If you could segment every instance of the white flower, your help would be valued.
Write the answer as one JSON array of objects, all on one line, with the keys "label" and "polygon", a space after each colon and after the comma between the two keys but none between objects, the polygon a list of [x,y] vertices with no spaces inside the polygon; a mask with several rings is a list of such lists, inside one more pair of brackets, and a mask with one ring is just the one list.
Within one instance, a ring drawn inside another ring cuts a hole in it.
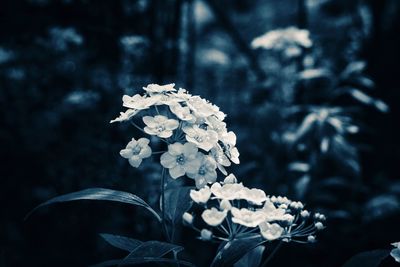
[{"label": "white flower", "polygon": [[206,229],[202,229],[201,232],[201,239],[207,241],[212,239],[212,232]]},{"label": "white flower", "polygon": [[276,208],[274,204],[270,201],[266,200],[262,209],[260,209],[265,215],[265,220],[266,222],[279,221],[287,221],[291,223],[294,219],[293,215],[287,214],[286,215],[286,210],[281,208]]},{"label": "white flower", "polygon": [[147,125],[144,129],[145,132],[151,135],[156,135],[162,138],[167,138],[171,136],[172,136],[173,130],[177,129],[179,125],[178,121],[173,119],[169,119],[166,117],[162,115],[157,115],[154,117],[148,116],[144,116],[143,118],[143,122]]},{"label": "white flower", "polygon": [[400,242],[395,242],[397,243],[392,243],[392,244],[395,248],[391,250],[390,254],[395,260],[395,261],[400,263]]},{"label": "white flower", "polygon": [[115,119],[110,121],[110,123],[126,121],[133,117],[134,116],[138,113],[138,111],[133,109],[129,109],[124,112],[120,112],[120,116]]},{"label": "white flower", "polygon": [[261,235],[266,239],[270,241],[276,240],[282,236],[284,229],[279,225],[275,223],[271,224],[267,222],[264,222],[259,225]]},{"label": "white flower", "polygon": [[210,155],[213,156],[217,163],[217,166],[220,171],[225,175],[227,175],[227,173],[224,167],[227,167],[231,165],[231,163],[227,156],[224,154],[223,150],[219,144],[217,143],[210,151]]},{"label": "white flower", "polygon": [[197,117],[204,118],[208,117],[212,115],[217,114],[221,116],[218,112],[219,112],[219,108],[216,106],[209,103],[204,99],[198,96],[192,96],[187,102],[188,107],[192,110]]},{"label": "white flower", "polygon": [[241,199],[241,192],[245,187],[241,184],[243,183],[235,184],[224,184],[222,187],[220,183],[216,182],[211,187],[211,191],[217,199],[224,199],[228,200]]},{"label": "white flower", "polygon": [[221,200],[220,204],[220,208],[223,210],[231,210],[232,208],[232,206],[229,200],[224,199],[222,200]]},{"label": "white flower", "polygon": [[124,158],[128,159],[130,164],[134,167],[137,168],[141,163],[144,158],[147,158],[151,156],[152,151],[150,147],[148,145],[150,141],[146,138],[141,138],[136,141],[133,137],[132,140],[127,144],[126,148],[120,151],[120,155]]},{"label": "white flower", "polygon": [[246,200],[253,204],[260,205],[267,199],[265,192],[263,190],[254,188],[253,189],[245,188],[245,189],[241,191],[241,198]]},{"label": "white flower", "polygon": [[138,94],[137,94],[133,96],[124,95],[122,99],[123,101],[123,106],[132,109],[139,110],[144,110],[148,108],[155,103],[154,102],[152,99],[144,97]]},{"label": "white flower", "polygon": [[255,227],[257,226],[265,220],[265,215],[263,212],[259,211],[252,211],[248,209],[245,208],[239,209],[235,207],[232,207],[231,211],[233,218],[232,216],[232,221],[235,223],[243,225],[247,227]]},{"label": "white flower", "polygon": [[201,188],[207,184],[208,183],[213,183],[216,181],[217,175],[216,168],[217,168],[215,160],[212,157],[208,156],[203,156],[203,154],[201,154],[201,162],[198,168],[193,172],[187,172],[187,176],[193,179],[195,179],[197,188]]},{"label": "white flower", "polygon": [[211,191],[209,187],[207,185],[199,190],[193,190],[193,188],[190,192],[190,196],[193,201],[197,203],[205,203],[209,200],[211,195]]},{"label": "white flower", "polygon": [[180,119],[184,121],[187,121],[194,122],[195,118],[191,113],[189,108],[181,106],[179,103],[176,103],[169,106],[169,107],[172,113],[174,114]]},{"label": "white flower", "polygon": [[189,100],[192,96],[192,95],[188,93],[186,89],[180,88],[179,89],[177,92],[172,92],[171,95],[175,97],[179,102],[185,102]]},{"label": "white flower", "polygon": [[191,214],[187,212],[185,212],[182,217],[185,222],[189,224],[192,224],[194,219],[192,214]]},{"label": "white flower", "polygon": [[160,94],[158,93],[172,92],[177,90],[175,89],[174,88],[175,84],[173,83],[165,85],[151,84],[147,85],[147,87],[143,87],[143,89],[147,92],[151,94],[153,93]]},{"label": "white flower", "polygon": [[237,183],[237,179],[235,175],[233,174],[228,174],[230,175],[226,176],[223,182],[225,184],[233,184]]},{"label": "white flower", "polygon": [[201,128],[200,129],[198,125],[194,125],[191,127],[183,127],[183,131],[185,132],[186,136],[186,140],[197,145],[200,148],[206,151],[210,151],[218,141],[218,135],[215,131],[211,130],[205,130]]},{"label": "white flower", "polygon": [[168,151],[161,155],[161,165],[165,168],[169,168],[169,173],[171,177],[175,179],[188,173],[192,173],[196,171],[201,163],[197,147],[193,144],[189,143],[182,144],[177,142],[168,146]]},{"label": "white flower", "polygon": [[224,134],[228,133],[227,132],[226,123],[219,119],[215,116],[210,116],[205,119],[205,123],[213,130],[217,132],[220,139],[223,138]]},{"label": "white flower", "polygon": [[227,216],[227,212],[226,210],[222,211],[217,210],[214,206],[213,208],[204,210],[201,216],[206,223],[211,226],[217,226],[221,224],[226,217]]}]

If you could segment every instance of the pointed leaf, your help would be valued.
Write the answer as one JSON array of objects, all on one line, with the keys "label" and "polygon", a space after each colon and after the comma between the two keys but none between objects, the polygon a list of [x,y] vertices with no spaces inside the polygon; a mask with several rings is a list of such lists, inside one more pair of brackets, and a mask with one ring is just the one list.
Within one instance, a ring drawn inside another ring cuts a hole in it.
[{"label": "pointed leaf", "polygon": [[132,251],[142,244],[143,242],[138,240],[123,236],[108,234],[103,233],[99,235],[106,241],[113,246],[117,248],[130,252]]},{"label": "pointed leaf", "polygon": [[389,255],[389,250],[372,250],[374,251],[369,251],[360,253],[354,256],[347,261],[342,267],[378,267],[381,262]]},{"label": "pointed leaf", "polygon": [[53,204],[57,203],[73,201],[80,200],[98,200],[118,202],[123,203],[135,205],[144,207],[148,210],[161,222],[161,219],[157,212],[152,209],[144,200],[137,196],[133,194],[126,192],[102,188],[90,188],[84,190],[63,195],[53,198],[41,204],[31,211],[26,217],[26,218],[30,216],[33,212],[42,207]]},{"label": "pointed leaf", "polygon": [[183,247],[169,243],[157,241],[148,241],[143,243],[139,246],[134,249],[125,259],[140,258],[147,257],[160,258],[173,251],[177,253],[183,250]]},{"label": "pointed leaf", "polygon": [[267,241],[259,236],[257,236],[253,238],[243,239],[238,239],[231,241],[222,243],[218,252],[211,265],[213,267],[224,267],[231,266],[239,260],[246,254],[255,248],[261,245]]},{"label": "pointed leaf", "polygon": [[184,213],[191,207],[192,203],[190,196],[190,191],[194,187],[180,187],[169,189],[165,191],[165,209],[167,217],[171,222],[174,225],[182,221],[182,217]]},{"label": "pointed leaf", "polygon": [[234,264],[234,267],[258,267],[261,263],[263,253],[265,249],[265,246],[259,246],[255,248],[242,257],[239,261]]}]

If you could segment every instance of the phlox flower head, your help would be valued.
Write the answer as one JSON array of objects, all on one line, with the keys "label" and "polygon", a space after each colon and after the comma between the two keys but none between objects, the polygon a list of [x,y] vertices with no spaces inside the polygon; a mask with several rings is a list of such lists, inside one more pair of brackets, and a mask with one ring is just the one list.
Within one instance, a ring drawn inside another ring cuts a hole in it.
[{"label": "phlox flower head", "polygon": [[133,137],[132,140],[127,144],[126,148],[120,151],[120,155],[124,158],[128,159],[129,163],[134,167],[137,168],[141,164],[142,160],[151,156],[152,151],[148,144],[150,143],[149,139],[145,138],[140,138],[139,140],[135,140]]},{"label": "phlox flower head", "polygon": [[162,151],[157,151],[152,154],[162,154],[160,158],[160,164],[167,169],[169,176],[175,179],[179,177],[186,176],[195,180],[196,187],[200,188],[213,183],[217,180],[218,170],[225,175],[227,174],[226,168],[232,163],[239,164],[239,152],[236,146],[236,136],[232,131],[228,131],[227,126],[224,120],[226,116],[217,106],[198,96],[189,94],[185,89],[175,89],[174,83],[164,85],[152,84],[143,87],[143,94],[123,95],[123,106],[128,109],[110,122],[121,122],[128,121],[143,133],[152,137],[151,140],[162,140],[167,148]]},{"label": "phlox flower head", "polygon": [[[258,237],[265,242],[270,242],[276,240],[290,241],[304,243],[316,241],[315,234],[326,227],[322,223],[326,218],[322,214],[316,213],[315,216],[310,216],[308,211],[303,210],[304,205],[300,202],[292,201],[285,197],[277,196],[267,196],[263,190],[255,188],[248,188],[241,183],[237,183],[236,177],[232,174],[225,178],[224,182],[216,182],[212,184],[210,188],[208,186],[199,190],[191,190],[190,195],[191,199],[205,209],[200,216],[201,220],[199,223],[205,224],[211,229],[216,227],[219,231],[211,231],[214,233],[211,238],[214,240],[225,241]],[[198,231],[199,227],[193,226],[197,223],[195,219],[192,225],[193,229]]]}]

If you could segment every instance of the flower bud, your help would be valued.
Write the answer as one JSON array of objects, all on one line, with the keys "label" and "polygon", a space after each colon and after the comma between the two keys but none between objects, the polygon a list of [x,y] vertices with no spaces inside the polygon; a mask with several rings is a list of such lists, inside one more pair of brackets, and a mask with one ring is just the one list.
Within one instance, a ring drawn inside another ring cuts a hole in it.
[{"label": "flower bud", "polygon": [[201,239],[205,241],[211,240],[212,238],[212,232],[206,229],[202,229],[201,232]]},{"label": "flower bud", "polygon": [[307,218],[308,218],[310,214],[309,213],[307,210],[302,210],[304,211],[301,211],[300,215],[302,216],[300,217]]},{"label": "flower bud", "polygon": [[193,222],[193,218],[192,214],[188,213],[189,212],[185,212],[182,217],[184,221],[185,222],[189,224],[192,224]]},{"label": "flower bud", "polygon": [[316,241],[315,236],[311,235],[310,234],[307,238],[307,241],[311,243],[315,242]]},{"label": "flower bud", "polygon": [[325,227],[324,226],[321,222],[317,222],[316,221],[315,226],[317,230],[321,230]]},{"label": "flower bud", "polygon": [[220,203],[220,208],[223,210],[229,210],[233,207],[232,206],[229,200],[223,199]]}]

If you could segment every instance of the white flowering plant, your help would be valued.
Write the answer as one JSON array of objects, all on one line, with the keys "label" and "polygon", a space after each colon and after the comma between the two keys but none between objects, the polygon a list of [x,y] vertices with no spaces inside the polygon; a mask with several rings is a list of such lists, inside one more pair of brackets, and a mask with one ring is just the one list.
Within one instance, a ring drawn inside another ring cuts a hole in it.
[{"label": "white flowering plant", "polygon": [[[249,188],[238,182],[233,174],[228,175],[226,168],[233,164],[239,164],[239,153],[236,147],[236,134],[228,130],[224,121],[226,116],[217,106],[198,96],[193,96],[183,89],[176,90],[173,84],[161,85],[151,84],[143,88],[145,93],[132,96],[123,96],[123,106],[128,108],[111,122],[129,122],[145,136],[132,138],[120,152],[121,157],[126,159],[133,168],[140,168],[143,161],[151,157],[159,159],[161,169],[160,182],[160,212],[152,207],[141,198],[131,193],[102,188],[92,188],[56,197],[38,206],[37,208],[51,204],[79,200],[98,200],[118,202],[143,207],[148,210],[161,225],[164,241],[141,241],[127,237],[101,233],[102,238],[114,247],[130,252],[125,258],[101,263],[95,266],[106,266],[139,264],[152,262],[157,263],[171,263],[184,266],[196,266],[192,263],[181,259],[177,255],[184,248],[176,244],[176,233],[178,224],[184,224],[199,232],[201,240],[222,242],[210,266],[243,266],[250,256],[258,263],[251,266],[259,266],[264,253],[264,245],[273,241],[281,241],[276,249],[284,242],[310,243],[316,241],[316,232],[324,228],[325,215],[317,213],[311,215],[301,202],[292,201],[284,197],[269,196],[261,189]],[[187,177],[184,182],[194,181],[191,187],[172,182],[181,177]],[[201,209],[201,216],[195,215]],[[266,262],[272,257],[272,252]]]}]

